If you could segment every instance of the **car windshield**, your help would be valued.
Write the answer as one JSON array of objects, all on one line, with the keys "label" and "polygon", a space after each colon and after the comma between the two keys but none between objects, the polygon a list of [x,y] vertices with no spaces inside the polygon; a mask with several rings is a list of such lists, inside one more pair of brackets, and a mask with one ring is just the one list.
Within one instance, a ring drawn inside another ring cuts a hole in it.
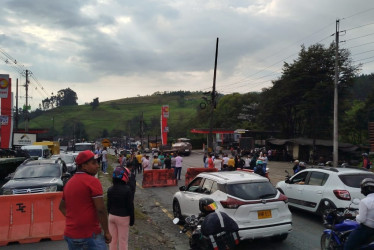
[{"label": "car windshield", "polygon": [[351,174],[339,175],[340,180],[346,185],[350,187],[356,188],[360,188],[360,184],[363,179],[368,178],[374,178],[374,175],[369,173],[365,173],[361,174]]},{"label": "car windshield", "polygon": [[78,151],[93,150],[94,150],[93,145],[89,144],[84,144],[86,145],[75,145],[75,150]]},{"label": "car windshield", "polygon": [[37,178],[42,177],[60,177],[60,174],[61,175],[59,166],[56,164],[50,164],[48,165],[31,165],[20,168],[16,171],[14,175],[14,179]]},{"label": "car windshield", "polygon": [[226,188],[228,194],[244,200],[254,200],[272,198],[276,196],[277,192],[277,191],[274,187],[270,182],[249,182],[251,183],[246,183],[228,184]]},{"label": "car windshield", "polygon": [[71,155],[60,155],[60,158],[67,164],[75,163],[74,162],[74,157]]},{"label": "car windshield", "polygon": [[30,156],[36,156],[40,157],[44,156],[42,154],[43,151],[40,149],[27,149],[26,151],[28,152]]}]

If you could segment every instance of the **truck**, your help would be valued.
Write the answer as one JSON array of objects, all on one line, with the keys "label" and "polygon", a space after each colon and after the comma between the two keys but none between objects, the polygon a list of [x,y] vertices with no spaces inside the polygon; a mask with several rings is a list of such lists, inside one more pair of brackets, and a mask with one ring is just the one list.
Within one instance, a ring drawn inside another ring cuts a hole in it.
[{"label": "truck", "polygon": [[251,137],[240,137],[239,140],[239,146],[242,151],[242,155],[245,155],[250,154],[252,148],[253,150],[254,146],[254,139]]},{"label": "truck", "polygon": [[57,141],[44,141],[40,142],[34,142],[33,145],[41,145],[48,146],[49,150],[50,150],[52,155],[55,155],[60,154],[60,143]]}]

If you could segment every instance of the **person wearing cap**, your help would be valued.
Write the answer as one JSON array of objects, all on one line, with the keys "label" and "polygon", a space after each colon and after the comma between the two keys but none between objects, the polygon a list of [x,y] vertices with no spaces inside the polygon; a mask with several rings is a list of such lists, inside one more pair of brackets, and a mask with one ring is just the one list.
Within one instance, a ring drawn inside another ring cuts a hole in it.
[{"label": "person wearing cap", "polygon": [[109,231],[113,237],[112,241],[109,246],[110,250],[118,249],[121,250],[127,250],[128,248],[129,227],[134,225],[134,211],[133,194],[131,190],[131,186],[129,184],[131,173],[130,169],[118,167],[114,170],[112,178],[113,182],[113,186],[109,187],[107,194],[107,209],[109,213]]},{"label": "person wearing cap", "polygon": [[[62,213],[66,218],[64,237],[68,244],[69,250],[82,249],[107,249],[107,244],[111,242],[112,237],[108,228],[108,219],[103,197],[103,190],[100,181],[95,177],[100,167],[92,151],[88,150],[82,152],[76,157],[77,171],[73,177],[68,181],[64,188],[61,202],[59,208]],[[101,234],[103,229],[104,235]]]}]

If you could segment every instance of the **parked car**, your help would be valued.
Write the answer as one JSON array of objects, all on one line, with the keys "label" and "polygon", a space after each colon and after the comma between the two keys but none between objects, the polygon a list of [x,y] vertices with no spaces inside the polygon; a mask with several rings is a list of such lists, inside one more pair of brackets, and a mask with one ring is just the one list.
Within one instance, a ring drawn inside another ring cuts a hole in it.
[{"label": "parked car", "polygon": [[23,194],[30,193],[53,192],[58,191],[62,191],[64,186],[67,182],[71,176],[67,171],[65,163],[60,159],[50,159],[46,160],[28,160],[21,164],[16,170],[12,178],[0,188],[0,194],[2,195]]},{"label": "parked car", "polygon": [[184,217],[199,214],[199,198],[208,197],[216,201],[218,207],[217,209],[226,213],[236,221],[239,227],[239,235],[241,239],[249,239],[269,237],[273,237],[277,240],[285,240],[292,229],[292,218],[287,203],[287,197],[281,193],[271,184],[267,178],[251,173],[240,171],[234,171],[230,172],[201,173],[194,178],[187,187],[181,186],[178,191],[173,195],[173,209],[174,217],[179,218],[182,222]]},{"label": "parked car", "polygon": [[[374,178],[374,173],[363,169],[353,168],[313,167],[315,168],[309,168],[299,172],[291,177],[287,176],[285,181],[278,182],[276,186],[280,191],[288,197],[289,205],[295,207],[305,210],[321,214],[327,209],[324,201],[328,201],[333,208],[343,208],[348,207],[353,199],[356,198],[360,199],[364,198],[360,191],[360,183],[365,178]],[[358,208],[357,205],[352,204],[351,207]]]},{"label": "parked car", "polygon": [[60,153],[62,154],[53,155],[52,154],[51,159],[60,159],[65,162],[67,168],[67,172],[71,173],[69,174],[74,174],[76,171],[77,166],[76,165],[75,160],[75,156],[72,154],[68,154]]}]

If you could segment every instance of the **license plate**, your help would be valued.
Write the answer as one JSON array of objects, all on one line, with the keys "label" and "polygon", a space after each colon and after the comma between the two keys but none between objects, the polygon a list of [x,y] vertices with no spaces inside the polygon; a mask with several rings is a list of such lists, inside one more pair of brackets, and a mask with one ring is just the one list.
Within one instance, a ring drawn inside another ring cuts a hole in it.
[{"label": "license plate", "polygon": [[272,218],[272,215],[271,210],[260,210],[262,211],[258,211],[258,219],[263,219]]}]

